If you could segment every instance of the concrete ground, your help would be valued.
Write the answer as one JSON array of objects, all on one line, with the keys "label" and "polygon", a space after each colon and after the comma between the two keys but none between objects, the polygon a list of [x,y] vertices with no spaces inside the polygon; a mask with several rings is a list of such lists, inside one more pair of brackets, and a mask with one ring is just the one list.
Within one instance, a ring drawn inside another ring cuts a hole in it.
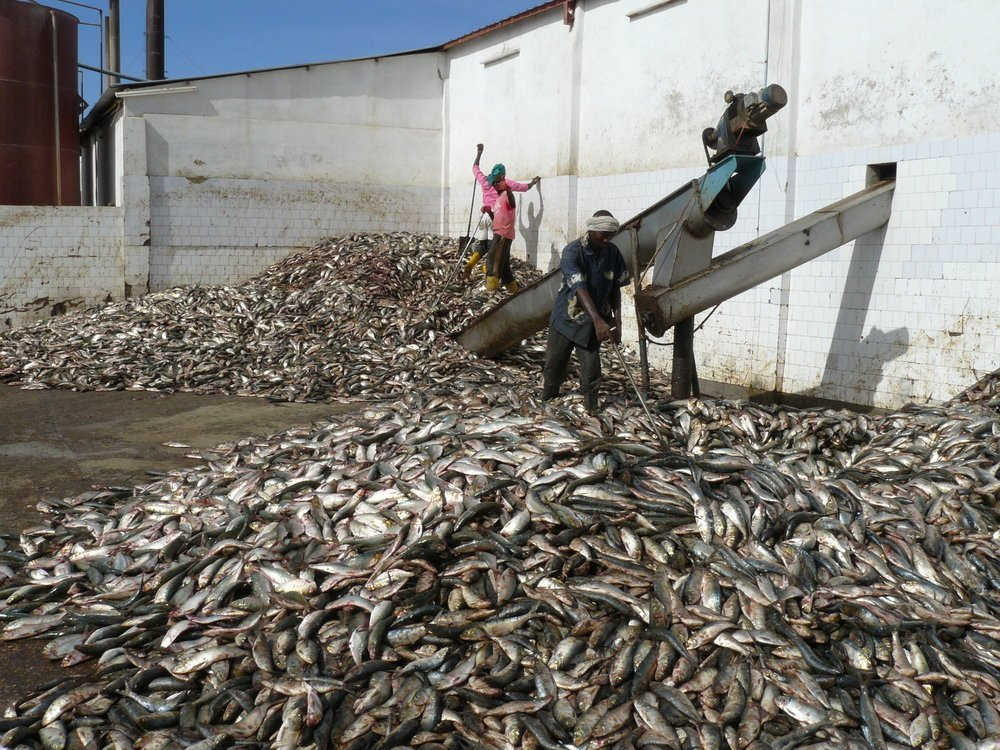
[{"label": "concrete ground", "polygon": [[[184,457],[187,450],[165,446],[165,441],[176,441],[202,450],[241,437],[269,434],[295,426],[307,425],[326,416],[356,409],[355,405],[274,403],[259,398],[137,392],[89,392],[22,390],[0,384],[0,532],[13,535],[45,520],[35,506],[40,499],[78,495],[96,485],[130,486],[152,481],[145,471],[164,471],[198,465],[198,461]],[[72,674],[87,674],[88,663],[68,670],[42,656],[43,640],[0,641],[0,712],[12,700],[42,684]]]}]

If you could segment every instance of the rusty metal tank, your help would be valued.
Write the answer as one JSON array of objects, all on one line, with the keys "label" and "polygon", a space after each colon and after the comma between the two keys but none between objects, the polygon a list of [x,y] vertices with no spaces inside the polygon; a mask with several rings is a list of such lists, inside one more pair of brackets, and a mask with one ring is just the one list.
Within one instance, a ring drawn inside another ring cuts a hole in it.
[{"label": "rusty metal tank", "polygon": [[66,12],[19,0],[0,0],[0,205],[80,205],[79,96],[77,92],[78,18]]}]

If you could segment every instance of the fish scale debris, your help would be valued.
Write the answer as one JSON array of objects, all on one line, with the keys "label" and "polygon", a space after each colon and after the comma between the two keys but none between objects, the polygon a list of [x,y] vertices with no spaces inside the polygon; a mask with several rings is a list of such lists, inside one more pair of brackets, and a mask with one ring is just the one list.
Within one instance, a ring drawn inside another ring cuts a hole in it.
[{"label": "fish scale debris", "polygon": [[[457,379],[469,382],[496,382],[504,377],[504,366],[479,360],[446,336],[483,310],[491,299],[483,288],[453,273],[459,250],[452,240],[428,234],[355,234],[326,241],[309,250],[292,255],[246,283],[232,286],[200,286],[176,288],[63,316],[0,334],[0,380],[35,388],[72,388],[80,390],[147,390],[263,396],[278,400],[305,401],[344,397],[377,399],[398,396],[410,387]],[[526,283],[542,275],[535,269],[515,260],[518,276]],[[524,354],[501,358],[503,364]]]},{"label": "fish scale debris", "polygon": [[[3,338],[5,377],[37,386],[191,388],[295,399],[350,393],[396,396],[401,377],[425,384],[390,402],[268,437],[246,439],[199,454],[204,464],[134,488],[105,488],[42,504],[51,521],[0,541],[0,639],[48,637],[45,654],[68,665],[90,662],[88,675],[44,686],[10,706],[0,720],[0,746],[32,748],[600,748],[991,748],[1000,740],[1000,477],[1000,423],[994,385],[985,380],[946,405],[912,405],[886,417],[709,399],[652,403],[664,450],[613,368],[606,384],[616,395],[598,419],[585,415],[578,395],[543,403],[535,398],[540,362],[537,344],[496,365],[454,353],[440,333],[476,312],[485,300],[456,279],[441,297],[449,311],[434,317],[407,304],[416,283],[425,297],[443,288],[450,262],[424,258],[441,250],[429,239],[410,261],[432,269],[427,278],[354,246],[423,241],[396,235],[331,242],[277,265],[246,287],[175,290],[169,302],[130,301],[100,325],[98,310],[77,322]],[[182,369],[157,382],[153,366],[76,361],[66,342],[88,335],[91,356],[119,356],[150,341],[147,357]],[[217,339],[234,366],[197,383],[184,369]],[[234,299],[248,304],[274,290],[273,313],[232,315]],[[348,376],[312,361],[336,351]],[[235,355],[241,341],[277,354]],[[360,309],[380,322],[369,327],[350,317]]]}]

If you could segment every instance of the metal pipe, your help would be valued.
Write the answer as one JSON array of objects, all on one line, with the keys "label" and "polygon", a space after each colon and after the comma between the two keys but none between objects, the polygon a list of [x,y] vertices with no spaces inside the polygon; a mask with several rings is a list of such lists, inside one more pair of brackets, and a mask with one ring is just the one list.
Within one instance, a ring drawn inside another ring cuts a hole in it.
[{"label": "metal pipe", "polygon": [[[108,68],[111,71],[117,71],[121,69],[120,24],[120,5],[119,0],[109,0],[109,7],[108,24],[109,30],[107,42],[109,63]],[[111,85],[119,83],[120,75],[110,75],[109,82]]]},{"label": "metal pipe", "polygon": [[[71,0],[59,0],[63,3],[96,11],[99,15],[99,23],[93,24],[82,21],[78,22],[82,25],[96,25],[100,35],[104,27],[104,16],[102,8],[89,5]],[[104,37],[100,36],[99,41],[100,48],[99,53],[99,57],[103,60],[105,52],[104,45]]]},{"label": "metal pipe", "polygon": [[674,326],[674,334],[673,357],[671,377],[671,395],[673,399],[681,399],[688,398],[691,394],[691,388],[694,377],[694,358],[693,345],[694,323],[693,316],[677,322]]},{"label": "metal pipe", "polygon": [[93,141],[89,141],[83,146],[81,154],[81,206],[94,206],[94,199],[93,170]]},{"label": "metal pipe", "polygon": [[58,44],[57,21],[55,11],[50,10],[50,16],[52,32],[53,85],[54,115],[55,162],[56,194],[57,205],[62,206],[61,144],[60,135],[59,81],[58,68]]},{"label": "metal pipe", "polygon": [[[646,333],[639,308],[636,304],[634,307],[637,325],[638,341],[642,381],[642,392],[645,397],[649,396],[650,377],[648,357]],[[632,271],[633,275],[634,294],[640,290],[640,280],[645,270],[638,268],[638,259],[639,253],[637,232],[633,230],[630,234],[632,247],[632,258],[636,266]]]},{"label": "metal pipe", "polygon": [[177,86],[154,86],[130,89],[119,90],[115,92],[115,98],[124,99],[145,96],[154,96],[169,95],[194,92],[198,90],[196,86],[192,85],[181,85]]},{"label": "metal pipe", "polygon": [[77,2],[74,2],[74,0],[60,0],[60,2],[97,11],[103,15],[103,12],[101,8]]},{"label": "metal pipe", "polygon": [[[105,44],[103,50],[102,61],[103,69],[101,73],[101,90],[102,92],[109,87],[111,80],[110,74],[104,71],[111,71],[114,67],[110,61],[111,49],[110,44]],[[105,39],[109,38],[111,34],[110,30],[111,16],[104,18],[104,22],[103,35]]]},{"label": "metal pipe", "polygon": [[165,78],[164,51],[164,0],[147,0],[146,27],[146,76],[148,80],[161,80]]},{"label": "metal pipe", "polygon": [[146,79],[126,75],[115,70],[110,70],[93,66],[78,62],[78,67],[88,70],[105,74],[130,81],[144,82]]},{"label": "metal pipe", "polygon": [[645,328],[642,323],[641,318],[637,320],[639,338],[638,338],[642,383],[642,391],[644,396],[648,397],[650,385],[650,374],[648,358],[647,342]]},{"label": "metal pipe", "polygon": [[698,380],[696,360],[693,355],[693,350],[692,348],[691,367],[691,391],[693,396],[697,398],[701,397],[700,385]]}]

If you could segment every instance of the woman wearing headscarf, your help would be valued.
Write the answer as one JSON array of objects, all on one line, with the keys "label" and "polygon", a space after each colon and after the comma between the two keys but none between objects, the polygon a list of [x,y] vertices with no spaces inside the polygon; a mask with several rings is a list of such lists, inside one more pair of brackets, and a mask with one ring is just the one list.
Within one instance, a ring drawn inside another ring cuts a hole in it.
[{"label": "woman wearing headscarf", "polygon": [[621,287],[631,282],[629,272],[621,252],[610,240],[619,230],[619,223],[608,211],[599,211],[586,221],[586,235],[566,245],[561,256],[562,282],[551,313],[544,369],[542,398],[546,400],[557,397],[561,386],[566,378],[570,356],[575,351],[580,371],[580,386],[587,412],[594,415],[598,409],[598,391],[601,375],[600,344],[610,338],[617,344],[621,342]]},{"label": "woman wearing headscarf", "polygon": [[[509,268],[509,253],[514,235],[514,201],[511,192],[525,192],[540,182],[540,177],[536,176],[527,184],[506,178],[505,166],[501,163],[495,164],[488,176],[483,173],[479,165],[484,146],[477,143],[477,153],[473,166],[473,173],[482,190],[482,203],[481,212],[488,214],[493,224],[494,240],[495,245],[498,232],[496,224],[496,213],[500,194],[499,187],[505,193],[504,201],[499,207],[501,214],[501,225],[499,231],[505,239],[506,264],[504,260],[503,248],[491,257],[492,267],[483,269],[488,273],[487,288],[493,290],[498,289],[501,274],[509,291],[517,291],[516,284]],[[466,265],[466,271],[470,272],[487,252],[487,244],[480,240],[472,256]]]}]

